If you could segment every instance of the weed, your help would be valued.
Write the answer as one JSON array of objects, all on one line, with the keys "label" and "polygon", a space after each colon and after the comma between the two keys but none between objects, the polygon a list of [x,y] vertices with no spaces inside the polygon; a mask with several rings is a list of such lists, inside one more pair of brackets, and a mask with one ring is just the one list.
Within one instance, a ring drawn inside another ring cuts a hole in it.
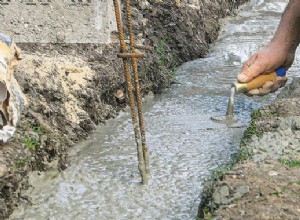
[{"label": "weed", "polygon": [[227,166],[220,168],[219,166],[219,168],[212,171],[211,174],[213,180],[219,180],[223,175],[223,174],[231,169],[231,166]]},{"label": "weed", "polygon": [[[288,193],[292,195],[296,196],[300,198],[300,192],[298,188],[300,187],[297,187],[297,188],[293,190],[292,188],[292,190],[288,190]],[[287,186],[285,187],[292,186],[298,186],[296,185],[300,186],[300,181],[296,181],[298,182],[289,182]]]},{"label": "weed", "polygon": [[281,197],[279,196],[283,194],[283,192],[281,191],[278,191],[271,193],[272,196],[272,194],[278,196],[276,197]]},{"label": "weed", "polygon": [[[269,118],[272,117],[278,117],[280,116],[279,112],[276,111],[272,111],[268,109],[263,109],[259,110],[260,114],[259,112],[260,115],[257,115],[258,117],[253,116],[256,117],[253,119],[256,119],[261,116]],[[256,109],[255,111],[257,111]]]},{"label": "weed", "polygon": [[172,81],[175,77],[175,68],[178,64],[178,62],[175,55],[169,52],[167,43],[168,39],[168,37],[166,37],[161,40],[156,48],[156,52],[158,56],[158,58],[157,63],[159,68],[163,70],[163,77],[167,77],[171,79]]},{"label": "weed", "polygon": [[172,79],[174,79],[176,75],[174,70],[168,70],[166,73],[166,75],[170,77]]},{"label": "weed", "polygon": [[280,159],[279,162],[284,165],[287,165],[289,167],[300,167],[300,161],[298,160],[286,160]]},{"label": "weed", "polygon": [[237,204],[241,199],[242,198],[238,196],[234,201],[234,203],[236,203]]},{"label": "weed", "polygon": [[32,130],[34,132],[40,135],[45,134],[45,132],[43,128],[39,125],[31,124],[30,127]]},{"label": "weed", "polygon": [[281,189],[280,189],[275,192],[270,193],[270,195],[277,195],[275,196],[279,197],[283,194],[285,193],[289,193],[290,195],[294,195],[298,197],[300,196],[299,191],[300,190],[291,190],[290,191],[289,186],[296,185],[300,185],[300,184],[299,180],[298,182],[290,182]]},{"label": "weed", "polygon": [[244,137],[246,140],[251,138],[253,135],[258,136],[260,136],[264,133],[260,131],[259,132],[256,128],[256,124],[255,121],[252,120],[250,123],[249,127],[246,130],[244,134]]},{"label": "weed", "polygon": [[16,163],[17,166],[20,167],[24,167],[25,165],[25,160],[23,159],[19,159]]},{"label": "weed", "polygon": [[[209,220],[213,219],[212,216],[211,210],[207,207],[205,207],[202,209],[203,215],[203,219],[205,219]],[[201,220],[202,219],[198,216],[197,215],[197,220]]]},{"label": "weed", "polygon": [[251,117],[253,120],[258,118],[261,117],[261,113],[260,109],[256,109],[251,113]]},{"label": "weed", "polygon": [[270,116],[271,118],[274,114],[276,117],[276,114],[271,112],[272,111],[266,110],[264,111],[263,111],[262,115],[269,118]]},{"label": "weed", "polygon": [[232,163],[235,163],[233,164],[240,162],[238,161],[243,161],[248,159],[252,157],[253,153],[251,150],[251,149],[248,148],[244,146],[245,147],[241,147],[239,151],[233,156]]},{"label": "weed", "polygon": [[166,64],[167,60],[166,42],[165,38],[164,40],[163,38],[159,43],[159,44],[156,49],[156,51],[159,56],[158,62],[159,66],[164,66]]},{"label": "weed", "polygon": [[33,138],[27,137],[25,137],[23,141],[23,143],[27,149],[31,150],[35,149],[38,145],[39,144],[37,140]]}]

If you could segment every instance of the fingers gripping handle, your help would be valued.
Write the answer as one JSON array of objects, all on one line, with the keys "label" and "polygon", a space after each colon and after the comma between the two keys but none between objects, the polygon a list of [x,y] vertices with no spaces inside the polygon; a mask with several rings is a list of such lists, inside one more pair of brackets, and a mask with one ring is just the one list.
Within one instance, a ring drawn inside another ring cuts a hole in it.
[{"label": "fingers gripping handle", "polygon": [[274,80],[277,76],[282,77],[286,75],[286,70],[284,67],[280,67],[273,72],[268,74],[262,74],[256,77],[251,81],[247,83],[234,83],[233,85],[236,89],[236,93],[244,93],[249,91],[255,89],[262,87],[266,82]]},{"label": "fingers gripping handle", "polygon": [[269,74],[262,74],[258,76],[248,83],[247,84],[247,91],[254,90],[252,89],[257,89],[263,86],[266,82],[271,81],[273,81],[277,76],[275,72],[273,72]]}]

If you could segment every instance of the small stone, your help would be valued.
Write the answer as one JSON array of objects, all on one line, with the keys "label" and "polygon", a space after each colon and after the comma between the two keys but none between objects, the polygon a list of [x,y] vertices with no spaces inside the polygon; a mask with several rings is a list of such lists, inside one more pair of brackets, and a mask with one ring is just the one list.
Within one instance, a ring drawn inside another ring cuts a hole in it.
[{"label": "small stone", "polygon": [[245,211],[243,210],[239,210],[239,214],[242,216],[245,215]]},{"label": "small stone", "polygon": [[236,193],[234,194],[234,198],[239,198],[250,191],[250,187],[247,185],[243,186],[238,186],[236,189]]},{"label": "small stone", "polygon": [[123,91],[120,89],[116,91],[115,96],[117,99],[122,100],[125,98]]},{"label": "small stone", "polygon": [[300,130],[300,117],[295,117],[294,120],[294,126],[296,130]]},{"label": "small stone", "polygon": [[140,4],[141,9],[144,10],[152,8],[151,7],[151,6],[148,1],[141,1]]},{"label": "small stone", "polygon": [[258,155],[254,155],[253,158],[254,162],[260,162],[266,159],[267,155],[265,154],[256,154]]},{"label": "small stone", "polygon": [[297,150],[298,148],[299,147],[295,144],[291,143],[289,146],[289,148],[293,150]]},{"label": "small stone", "polygon": [[229,209],[233,208],[237,206],[238,205],[234,203],[229,205],[228,206]]},{"label": "small stone", "polygon": [[272,159],[277,160],[279,160],[281,156],[282,155],[277,154],[273,154]]},{"label": "small stone", "polygon": [[6,174],[7,170],[7,168],[5,164],[0,164],[0,177],[2,177]]},{"label": "small stone", "polygon": [[283,140],[281,143],[281,144],[283,147],[287,147],[289,144],[290,143],[286,140]]},{"label": "small stone", "polygon": [[65,128],[68,133],[68,134],[72,136],[72,135],[76,135],[75,134],[73,131],[73,127],[71,126],[66,126],[66,128]]},{"label": "small stone", "polygon": [[267,174],[269,174],[269,176],[277,176],[278,174],[279,173],[275,171],[271,171]]},{"label": "small stone", "polygon": [[223,186],[218,189],[218,190],[214,192],[213,197],[213,201],[217,204],[227,204],[227,198],[225,197],[229,196],[229,188],[227,186]]}]

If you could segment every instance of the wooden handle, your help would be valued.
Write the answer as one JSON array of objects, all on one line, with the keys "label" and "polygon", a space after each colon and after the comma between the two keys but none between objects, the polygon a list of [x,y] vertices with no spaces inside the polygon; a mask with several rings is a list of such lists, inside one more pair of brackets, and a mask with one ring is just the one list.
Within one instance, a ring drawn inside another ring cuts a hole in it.
[{"label": "wooden handle", "polygon": [[277,76],[278,75],[274,72],[273,72],[269,74],[262,74],[258,76],[248,83],[246,83],[247,89],[247,91],[254,90],[252,89],[257,89],[263,86],[266,82],[274,80]]}]

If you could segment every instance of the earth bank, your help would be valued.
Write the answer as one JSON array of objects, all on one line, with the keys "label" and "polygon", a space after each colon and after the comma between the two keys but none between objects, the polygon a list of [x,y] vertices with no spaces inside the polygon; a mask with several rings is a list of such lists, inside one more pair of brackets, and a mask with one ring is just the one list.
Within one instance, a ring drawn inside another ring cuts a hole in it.
[{"label": "earth bank", "polygon": [[[75,143],[83,139],[100,124],[104,123],[106,119],[113,117],[126,106],[124,82],[121,63],[116,56],[119,48],[118,44],[117,33],[115,33],[113,43],[108,45],[92,44],[37,44],[21,43],[17,45],[23,50],[23,60],[16,70],[15,75],[30,103],[29,107],[24,112],[16,134],[8,143],[2,144],[0,151],[0,218],[3,219],[8,217],[21,199],[28,199],[20,197],[20,191],[28,188],[27,173],[33,170],[43,171],[51,169],[60,170],[66,169],[67,149]],[[194,59],[204,57],[208,54],[208,45],[216,39],[220,25],[219,19],[233,13],[235,8],[245,0],[237,1],[218,0],[213,2],[205,1],[198,8],[192,7],[185,1],[161,1],[156,3],[144,1],[132,1],[133,25],[137,38],[137,43],[154,46],[154,53],[147,53],[147,59],[140,61],[140,77],[143,93],[146,94],[151,91],[157,93],[171,84],[173,79],[173,68],[182,63]]]},{"label": "earth bank", "polygon": [[299,219],[300,213],[300,121],[300,113],[299,109],[300,99],[300,78],[295,78],[292,83],[282,90],[277,99],[271,104],[253,112],[250,125],[245,132],[238,155],[233,161],[233,167],[225,168],[215,171],[214,179],[208,182],[204,194],[204,198],[199,207],[198,217],[202,219]]}]

